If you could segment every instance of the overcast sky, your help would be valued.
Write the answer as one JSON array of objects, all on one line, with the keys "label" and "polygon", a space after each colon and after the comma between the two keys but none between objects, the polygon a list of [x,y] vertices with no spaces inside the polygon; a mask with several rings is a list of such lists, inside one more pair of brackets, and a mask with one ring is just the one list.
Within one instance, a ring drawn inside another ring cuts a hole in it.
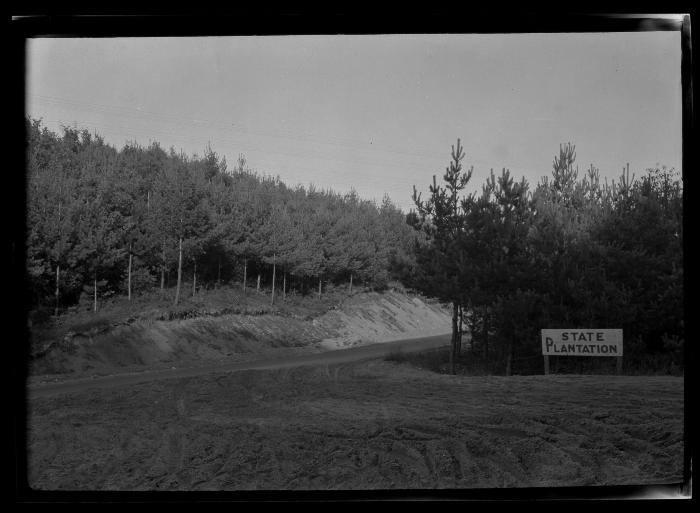
[{"label": "overcast sky", "polygon": [[407,212],[413,184],[426,191],[433,174],[441,175],[450,158],[450,147],[460,137],[466,152],[465,165],[474,167],[473,189],[479,189],[491,169],[509,168],[517,178],[524,176],[532,185],[549,173],[560,143],[574,142],[581,173],[593,163],[605,177],[616,178],[626,163],[638,174],[656,163],[681,169],[680,32],[638,32],[634,33],[247,37],[67,39],[32,39],[28,43],[27,112],[55,131],[64,123],[100,133],[108,143],[120,148],[128,141],[159,141],[163,147],[201,154],[208,143],[233,166],[239,153],[245,154],[250,166],[260,173],[277,175],[289,185],[312,183],[346,193],[353,186],[362,197],[380,200],[385,192]]}]

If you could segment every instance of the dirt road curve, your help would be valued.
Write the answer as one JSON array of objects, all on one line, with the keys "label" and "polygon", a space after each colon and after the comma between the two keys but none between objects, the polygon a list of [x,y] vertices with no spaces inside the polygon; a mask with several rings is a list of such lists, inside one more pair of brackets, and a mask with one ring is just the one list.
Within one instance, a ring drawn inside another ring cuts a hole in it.
[{"label": "dirt road curve", "polygon": [[309,365],[339,364],[381,357],[396,351],[410,352],[436,348],[449,344],[450,334],[400,340],[314,354],[282,358],[268,358],[255,361],[193,368],[176,368],[168,370],[146,371],[137,373],[113,375],[104,377],[75,379],[65,381],[30,385],[27,390],[30,397],[45,397],[80,392],[89,389],[115,387],[157,380],[192,377],[216,373],[226,373],[244,370],[263,369],[276,369]]}]

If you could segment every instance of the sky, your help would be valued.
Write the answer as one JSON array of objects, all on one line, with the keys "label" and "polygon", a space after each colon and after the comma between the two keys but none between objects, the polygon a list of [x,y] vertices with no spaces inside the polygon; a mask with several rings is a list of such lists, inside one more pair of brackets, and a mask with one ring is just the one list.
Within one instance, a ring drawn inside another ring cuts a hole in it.
[{"label": "sky", "polygon": [[277,176],[290,186],[312,184],[344,193],[354,188],[361,197],[380,201],[385,193],[405,212],[412,207],[413,184],[425,195],[435,173],[439,180],[450,160],[451,147],[460,138],[465,151],[464,166],[475,168],[468,190],[479,190],[492,169],[498,174],[504,166],[518,179],[524,176],[532,186],[549,174],[560,144],[575,143],[580,175],[593,163],[604,178],[617,179],[626,163],[637,176],[656,164],[681,169],[681,32],[635,32],[627,33],[299,36],[202,37],[188,38],[38,38],[28,40],[26,113],[58,133],[62,124],[95,131],[118,149],[131,141],[146,145],[156,140],[164,147],[202,155],[208,144],[233,167],[240,153],[258,173]]}]

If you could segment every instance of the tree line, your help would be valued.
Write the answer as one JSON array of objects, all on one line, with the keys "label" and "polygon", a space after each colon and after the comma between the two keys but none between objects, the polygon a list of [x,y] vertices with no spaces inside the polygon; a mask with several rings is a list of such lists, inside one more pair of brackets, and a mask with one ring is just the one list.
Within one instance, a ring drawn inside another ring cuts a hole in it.
[{"label": "tree line", "polygon": [[591,165],[580,177],[573,144],[562,145],[554,159],[551,176],[543,177],[533,188],[523,179],[516,182],[507,169],[491,174],[478,192],[467,193],[474,169],[463,170],[464,151],[459,140],[440,183],[434,175],[425,200],[414,186],[415,209],[404,215],[386,196],[380,205],[359,198],[354,191],[344,195],[312,187],[288,187],[278,179],[251,171],[242,155],[232,169],[208,146],[202,156],[165,151],[155,142],[144,148],[131,142],[119,151],[88,131],[64,126],[60,135],[43,128],[41,121],[27,118],[27,266],[33,307],[50,307],[55,314],[87,297],[96,311],[100,300],[119,293],[130,299],[138,291],[175,289],[174,304],[200,289],[233,282],[244,291],[268,286],[271,302],[291,291],[321,295],[327,283],[381,287],[394,277],[409,287],[452,305],[451,371],[461,350],[462,332],[470,332],[472,352],[499,363],[509,375],[518,361],[536,357],[540,351],[540,328],[624,328],[626,354],[672,354],[683,359],[683,266],[682,179],[674,169],[652,168],[636,179],[626,167],[617,181],[601,181],[598,169]]},{"label": "tree line", "polygon": [[[38,120],[27,118],[27,262],[33,306],[50,306],[55,314],[89,296],[96,312],[102,299],[119,293],[130,299],[136,291],[175,288],[174,305],[186,294],[195,294],[203,286],[214,287],[226,282],[235,282],[244,290],[268,285],[273,303],[276,294],[284,297],[291,290],[322,295],[326,283],[346,284],[350,292],[358,281],[370,287],[382,287],[391,277],[392,261],[411,261],[412,229],[406,224],[404,214],[385,196],[381,204],[360,199],[354,191],[343,195],[311,186],[290,188],[277,178],[259,175],[249,168],[242,154],[233,169],[208,146],[202,156],[166,151],[155,142],[146,147],[130,142],[121,151],[105,143],[99,135],[66,126],[59,135],[49,130]],[[186,279],[192,290],[183,290]]]},{"label": "tree line", "polygon": [[626,355],[672,355],[681,367],[684,332],[683,309],[683,266],[682,179],[676,171],[662,167],[648,169],[640,178],[630,177],[628,164],[617,181],[601,181],[599,171],[592,165],[580,177],[573,144],[562,145],[554,159],[552,172],[531,188],[525,179],[516,182],[506,168],[498,176],[492,171],[479,192],[465,193],[474,169],[463,169],[464,150],[458,140],[440,184],[434,175],[425,200],[414,186],[413,198],[417,210],[410,212],[408,221],[421,236],[414,243],[416,266],[404,268],[403,282],[453,305],[450,369],[455,373],[455,358],[461,352],[462,331],[471,331],[472,351],[501,365],[509,376],[516,362],[534,358],[541,354],[540,328],[624,328]]}]

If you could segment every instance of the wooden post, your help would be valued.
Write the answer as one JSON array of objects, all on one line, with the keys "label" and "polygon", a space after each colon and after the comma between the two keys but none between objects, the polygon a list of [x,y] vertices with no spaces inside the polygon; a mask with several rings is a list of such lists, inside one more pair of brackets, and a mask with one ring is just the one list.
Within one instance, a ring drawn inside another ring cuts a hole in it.
[{"label": "wooden post", "polygon": [[283,300],[286,300],[286,270],[283,269]]},{"label": "wooden post", "polygon": [[550,373],[550,368],[549,355],[544,355],[544,374],[547,375]]},{"label": "wooden post", "polygon": [[320,275],[319,277],[319,285],[318,294],[318,298],[321,299],[322,289],[322,281]]},{"label": "wooden post", "polygon": [[260,285],[261,277],[260,273],[258,273],[257,280],[257,285],[256,292],[258,292],[259,294],[260,289]]},{"label": "wooden post", "polygon": [[622,374],[623,364],[623,358],[624,357],[620,356],[616,358],[616,373],[617,375],[621,375]]},{"label": "wooden post", "polygon": [[349,289],[348,293],[351,294],[352,294],[353,275],[351,272],[350,276]]}]

